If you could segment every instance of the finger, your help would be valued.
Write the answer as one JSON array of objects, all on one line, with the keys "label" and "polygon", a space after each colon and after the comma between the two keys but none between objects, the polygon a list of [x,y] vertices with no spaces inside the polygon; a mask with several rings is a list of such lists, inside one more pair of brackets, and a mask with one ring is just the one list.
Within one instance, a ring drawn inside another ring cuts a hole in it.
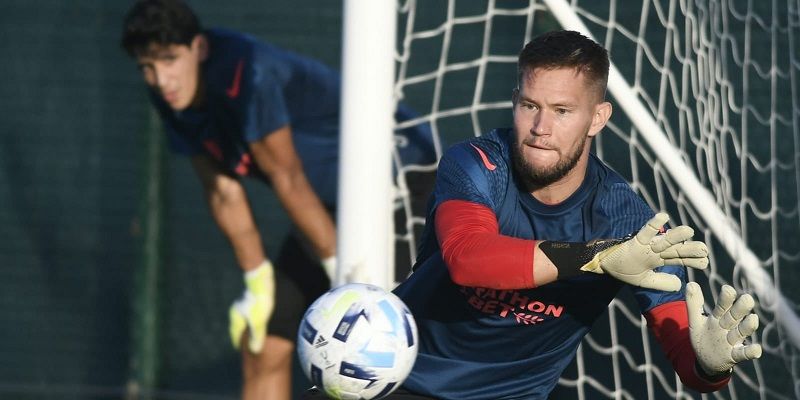
[{"label": "finger", "polygon": [[242,335],[246,329],[247,325],[245,318],[236,310],[235,306],[232,306],[229,311],[229,334],[233,345],[235,349],[239,349],[241,345]]},{"label": "finger", "polygon": [[700,286],[694,282],[688,282],[686,288],[686,299],[688,319],[690,328],[702,325],[706,318],[703,315],[704,298]]},{"label": "finger", "polygon": [[255,354],[259,354],[263,346],[265,335],[265,322],[255,321],[252,317],[248,318],[249,342],[249,347],[251,352]]},{"label": "finger", "polygon": [[265,335],[262,329],[259,333],[259,329],[255,329],[251,326],[249,333],[249,348],[252,353],[256,354],[260,353],[263,347]]},{"label": "finger", "polygon": [[684,266],[700,270],[703,270],[707,268],[709,264],[709,260],[708,257],[685,259]]},{"label": "finger", "polygon": [[715,308],[712,310],[712,314],[715,318],[720,319],[725,313],[730,308],[734,301],[736,296],[736,292],[734,288],[728,285],[723,285],[720,291]]},{"label": "finger", "polygon": [[644,227],[643,226],[636,236],[636,240],[641,244],[646,244],[650,242],[661,230],[662,226],[670,219],[666,213],[657,213],[654,217],[649,220]]},{"label": "finger", "polygon": [[690,240],[685,242],[676,244],[671,249],[676,251],[681,257],[708,257],[708,247],[705,243],[694,240]]},{"label": "finger", "polygon": [[728,343],[733,346],[742,343],[746,337],[748,337],[754,333],[759,324],[758,316],[754,314],[748,314],[735,328],[730,330],[727,336]]},{"label": "finger", "polygon": [[702,270],[708,267],[709,261],[707,257],[694,257],[692,258],[671,258],[663,260],[664,265],[679,265],[684,266],[690,268]]},{"label": "finger", "polygon": [[725,314],[720,319],[720,326],[726,329],[730,329],[741,321],[746,315],[750,314],[755,304],[754,300],[750,294],[742,294],[735,302]]},{"label": "finger", "polygon": [[680,291],[681,286],[681,281],[677,276],[666,273],[658,273],[651,271],[648,272],[639,283],[639,286],[650,289],[672,292]]},{"label": "finger", "polygon": [[[705,243],[697,241],[687,241],[681,243],[675,244],[662,250],[658,250],[662,258],[691,257],[708,257],[708,250]],[[656,251],[656,247],[654,244],[652,247],[654,251]]]},{"label": "finger", "polygon": [[757,344],[751,344],[751,345],[735,347],[731,352],[731,356],[734,362],[738,363],[743,361],[757,359],[762,355],[762,349],[761,345]]},{"label": "finger", "polygon": [[653,244],[652,249],[657,252],[660,252],[674,245],[688,240],[692,238],[694,233],[693,228],[683,225],[669,230],[665,234],[660,236],[660,240],[656,240]]}]

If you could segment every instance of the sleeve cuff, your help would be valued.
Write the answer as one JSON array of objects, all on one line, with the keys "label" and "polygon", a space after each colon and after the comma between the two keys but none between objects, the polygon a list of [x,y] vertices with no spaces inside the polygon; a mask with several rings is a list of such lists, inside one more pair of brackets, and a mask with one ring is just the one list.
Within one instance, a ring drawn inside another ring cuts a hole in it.
[{"label": "sleeve cuff", "polygon": [[733,369],[723,372],[719,374],[713,375],[706,373],[697,360],[695,360],[694,369],[697,376],[703,380],[709,383],[718,383],[728,379],[732,376]]}]

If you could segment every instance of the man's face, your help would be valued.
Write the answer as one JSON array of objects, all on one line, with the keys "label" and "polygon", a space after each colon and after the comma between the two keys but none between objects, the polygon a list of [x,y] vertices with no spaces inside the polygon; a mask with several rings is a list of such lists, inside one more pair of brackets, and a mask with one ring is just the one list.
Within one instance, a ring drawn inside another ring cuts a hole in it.
[{"label": "man's face", "polygon": [[541,187],[557,182],[570,173],[579,161],[588,157],[588,149],[591,143],[587,139],[597,134],[605,123],[597,124],[598,108],[602,104],[594,87],[587,85],[585,75],[573,68],[547,69],[538,69],[524,73],[519,90],[515,92],[513,113],[516,142],[513,153],[516,171],[528,186]]},{"label": "man's face", "polygon": [[146,83],[161,96],[172,109],[178,111],[185,109],[197,101],[200,83],[200,67],[207,55],[207,50],[204,36],[197,36],[189,46],[183,45],[162,45],[152,44],[145,53],[135,57]]}]

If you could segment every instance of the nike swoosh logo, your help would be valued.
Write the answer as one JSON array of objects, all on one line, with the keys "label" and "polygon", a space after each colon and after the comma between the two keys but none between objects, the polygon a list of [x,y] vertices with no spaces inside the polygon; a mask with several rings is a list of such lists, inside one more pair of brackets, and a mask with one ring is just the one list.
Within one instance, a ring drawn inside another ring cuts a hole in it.
[{"label": "nike swoosh logo", "polygon": [[244,60],[240,59],[236,67],[234,77],[230,87],[226,89],[226,93],[231,99],[238,97],[240,90],[241,77],[244,64]]},{"label": "nike swoosh logo", "polygon": [[470,144],[478,153],[481,158],[484,165],[488,170],[493,171],[496,169],[496,165],[491,163],[486,155],[483,150],[473,144]]}]

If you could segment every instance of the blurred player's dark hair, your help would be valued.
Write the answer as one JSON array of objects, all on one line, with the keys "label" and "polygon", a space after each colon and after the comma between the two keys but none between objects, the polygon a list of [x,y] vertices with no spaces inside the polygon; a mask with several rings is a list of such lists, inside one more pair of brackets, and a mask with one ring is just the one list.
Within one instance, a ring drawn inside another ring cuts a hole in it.
[{"label": "blurred player's dark hair", "polygon": [[190,45],[195,36],[202,32],[202,28],[200,22],[191,8],[181,0],[138,0],[131,8],[124,18],[121,45],[132,57],[143,55],[152,50],[151,45],[165,46],[170,45]]}]

